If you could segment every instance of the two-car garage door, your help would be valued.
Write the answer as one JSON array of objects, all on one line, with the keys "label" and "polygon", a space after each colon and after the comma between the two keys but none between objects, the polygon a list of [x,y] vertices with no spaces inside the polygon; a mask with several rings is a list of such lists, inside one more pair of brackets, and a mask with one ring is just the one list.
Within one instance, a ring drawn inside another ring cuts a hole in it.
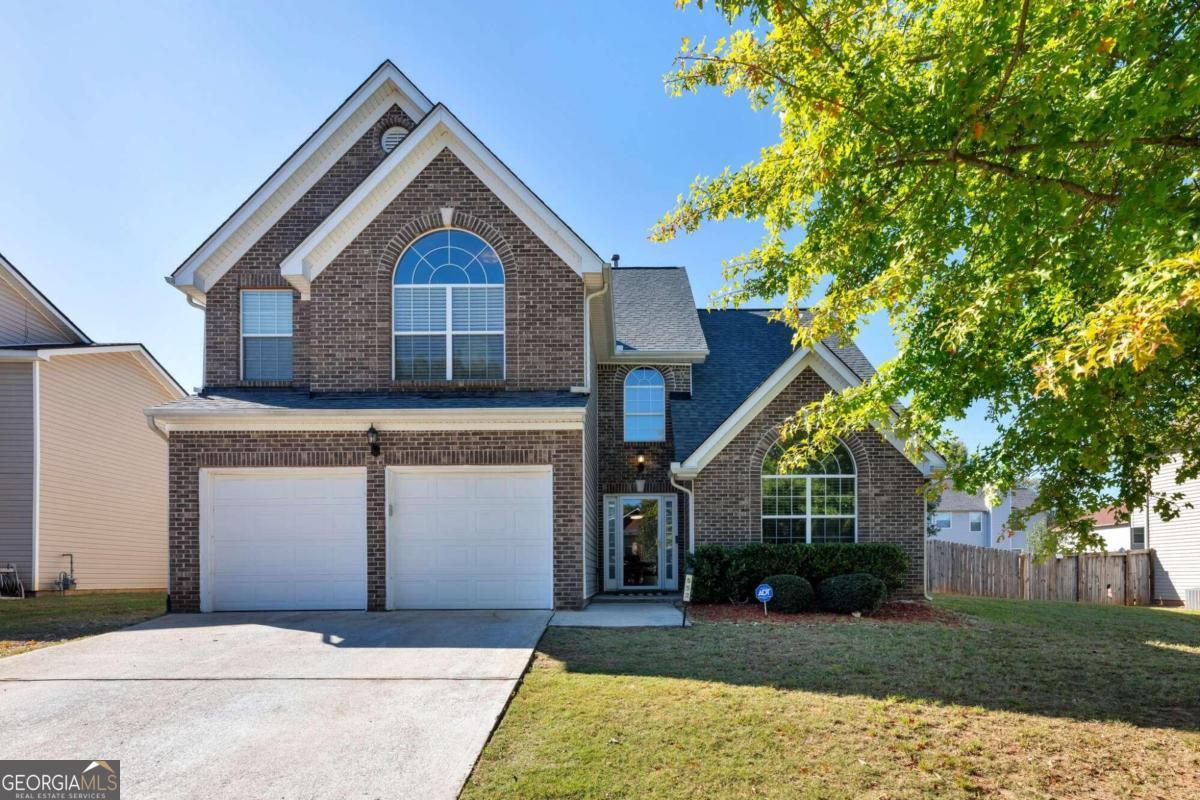
[{"label": "two-car garage door", "polygon": [[[349,609],[367,607],[367,510],[365,469],[268,469],[206,470],[201,477],[201,605],[206,610]],[[387,492],[387,554],[388,606],[394,608],[551,608],[552,600],[551,478],[549,468],[388,469]]]}]

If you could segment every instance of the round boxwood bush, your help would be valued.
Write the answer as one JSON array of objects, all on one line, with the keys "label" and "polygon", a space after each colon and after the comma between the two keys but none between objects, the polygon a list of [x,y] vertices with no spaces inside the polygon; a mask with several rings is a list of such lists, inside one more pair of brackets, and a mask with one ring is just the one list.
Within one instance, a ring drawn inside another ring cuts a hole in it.
[{"label": "round boxwood bush", "polygon": [[814,597],[814,590],[809,581],[800,576],[780,574],[766,577],[761,582],[771,585],[774,593],[773,598],[767,603],[768,610],[780,613],[797,613],[807,610],[812,604]]},{"label": "round boxwood bush", "polygon": [[837,613],[870,612],[880,609],[886,594],[886,584],[875,576],[865,573],[855,573],[827,578],[819,584],[818,590],[819,602],[822,608]]}]

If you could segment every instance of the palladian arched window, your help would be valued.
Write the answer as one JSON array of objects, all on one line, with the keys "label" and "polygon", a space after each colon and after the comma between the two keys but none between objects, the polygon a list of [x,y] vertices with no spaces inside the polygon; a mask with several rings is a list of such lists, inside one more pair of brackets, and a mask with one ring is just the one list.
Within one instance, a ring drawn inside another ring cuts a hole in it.
[{"label": "palladian arched window", "polygon": [[624,431],[624,442],[642,442],[663,441],[665,437],[665,384],[663,376],[657,369],[646,367],[638,367],[631,370],[625,378],[623,395]]},{"label": "palladian arched window", "polygon": [[820,543],[856,541],[856,470],[854,461],[845,445],[839,442],[835,450],[818,460],[797,468],[782,467],[781,460],[787,448],[783,443],[776,441],[764,458],[761,471],[762,537],[763,543]]},{"label": "palladian arched window", "polygon": [[503,267],[494,249],[479,237],[463,230],[445,229],[426,233],[411,244],[401,256],[394,273],[393,292],[394,376],[396,380],[444,381],[451,380],[499,380],[504,378],[505,350],[505,296]]}]

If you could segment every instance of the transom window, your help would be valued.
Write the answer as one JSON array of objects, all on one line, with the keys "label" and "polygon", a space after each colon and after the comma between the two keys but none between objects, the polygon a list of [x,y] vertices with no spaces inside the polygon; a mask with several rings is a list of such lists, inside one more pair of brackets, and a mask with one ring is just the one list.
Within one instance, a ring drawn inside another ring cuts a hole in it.
[{"label": "transom window", "polygon": [[798,468],[784,467],[781,462],[787,447],[781,442],[776,442],[764,457],[762,468],[762,540],[766,543],[823,543],[856,541],[856,473],[853,459],[844,444],[839,443],[836,449],[822,458]]},{"label": "transom window", "polygon": [[663,441],[665,437],[665,383],[662,375],[658,370],[647,367],[639,367],[630,371],[625,378],[623,400],[624,422],[624,442],[636,442]]},{"label": "transom window", "polygon": [[399,380],[500,380],[504,378],[505,328],[504,270],[493,248],[476,235],[461,230],[445,229],[426,233],[410,245],[397,263],[393,284],[394,379]]},{"label": "transom window", "polygon": [[249,381],[287,381],[293,378],[292,358],[293,354],[293,292],[288,290],[241,290],[241,294],[242,379]]}]

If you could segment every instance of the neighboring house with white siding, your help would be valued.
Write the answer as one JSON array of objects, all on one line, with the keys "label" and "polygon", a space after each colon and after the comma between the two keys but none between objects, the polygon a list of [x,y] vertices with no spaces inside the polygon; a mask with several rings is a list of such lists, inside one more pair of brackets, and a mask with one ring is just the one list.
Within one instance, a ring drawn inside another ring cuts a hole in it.
[{"label": "neighboring house with white siding", "polygon": [[1095,531],[1104,538],[1106,552],[1116,552],[1145,549],[1146,545],[1145,529],[1143,524],[1131,525],[1128,513],[1121,506],[1099,510],[1090,516],[1095,526]]},{"label": "neighboring house with white siding", "polygon": [[1176,518],[1166,521],[1148,508],[1134,509],[1130,516],[1130,525],[1135,530],[1141,527],[1144,531],[1145,547],[1154,550],[1153,598],[1155,602],[1167,605],[1181,605],[1185,603],[1187,589],[1200,589],[1200,478],[1176,482],[1176,475],[1179,464],[1177,458],[1162,469],[1151,481],[1151,491],[1156,494],[1183,493],[1181,512]]},{"label": "neighboring house with white siding", "polygon": [[102,344],[94,342],[0,254],[0,565],[15,564],[27,591],[53,591],[60,572],[70,571],[72,554],[76,587],[81,590],[160,589],[167,585],[167,443],[147,426],[143,409],[187,394],[141,344]]},{"label": "neighboring house with white siding", "polygon": [[1014,511],[1025,509],[1037,498],[1037,490],[1029,486],[1020,486],[1004,496],[999,505],[991,506],[982,493],[968,494],[951,488],[944,491],[936,506],[930,513],[929,524],[931,529],[930,538],[980,546],[1021,551],[1026,548],[1026,531],[1043,518],[1043,514],[1035,515],[1019,528],[1009,532],[1010,519]]}]

